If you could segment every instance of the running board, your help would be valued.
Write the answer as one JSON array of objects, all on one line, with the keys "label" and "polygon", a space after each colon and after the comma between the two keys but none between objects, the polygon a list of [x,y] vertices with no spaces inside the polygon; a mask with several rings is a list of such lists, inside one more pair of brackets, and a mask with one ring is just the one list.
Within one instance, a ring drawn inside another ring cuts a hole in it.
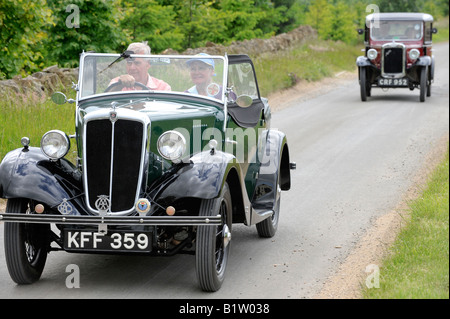
[{"label": "running board", "polygon": [[274,214],[274,211],[272,210],[258,210],[253,208],[252,211],[251,225],[257,224],[258,223],[270,217]]}]

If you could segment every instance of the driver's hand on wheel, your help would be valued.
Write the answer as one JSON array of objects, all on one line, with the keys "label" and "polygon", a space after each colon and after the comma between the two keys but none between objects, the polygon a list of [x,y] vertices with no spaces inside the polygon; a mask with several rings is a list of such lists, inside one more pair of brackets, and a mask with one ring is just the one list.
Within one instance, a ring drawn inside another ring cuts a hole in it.
[{"label": "driver's hand on wheel", "polygon": [[134,87],[135,83],[135,78],[132,76],[128,74],[124,74],[126,75],[121,75],[119,78],[119,82],[120,82],[126,87]]}]

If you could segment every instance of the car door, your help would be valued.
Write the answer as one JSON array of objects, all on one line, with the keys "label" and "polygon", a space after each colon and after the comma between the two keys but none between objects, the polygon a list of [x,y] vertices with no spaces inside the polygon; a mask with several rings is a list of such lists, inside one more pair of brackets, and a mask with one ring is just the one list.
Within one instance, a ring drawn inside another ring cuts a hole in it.
[{"label": "car door", "polygon": [[[228,73],[228,87],[230,91],[228,95],[228,113],[230,116],[227,125],[225,144],[225,151],[233,154],[241,164],[242,169],[245,176],[245,182],[249,198],[251,198],[254,190],[259,169],[260,163],[258,156],[258,145],[261,145],[260,136],[262,130],[266,128],[264,116],[264,104],[260,96],[256,75],[253,63],[247,55],[231,55],[227,57],[229,62]],[[247,106],[239,106],[236,101],[245,96],[249,102]]]}]

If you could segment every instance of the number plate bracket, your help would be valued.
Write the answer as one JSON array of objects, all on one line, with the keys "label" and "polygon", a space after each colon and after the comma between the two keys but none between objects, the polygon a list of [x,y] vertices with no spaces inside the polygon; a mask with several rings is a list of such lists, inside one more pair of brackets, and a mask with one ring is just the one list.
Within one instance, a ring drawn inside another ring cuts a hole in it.
[{"label": "number plate bracket", "polygon": [[99,224],[98,227],[98,233],[103,234],[107,234],[108,230],[107,224]]}]

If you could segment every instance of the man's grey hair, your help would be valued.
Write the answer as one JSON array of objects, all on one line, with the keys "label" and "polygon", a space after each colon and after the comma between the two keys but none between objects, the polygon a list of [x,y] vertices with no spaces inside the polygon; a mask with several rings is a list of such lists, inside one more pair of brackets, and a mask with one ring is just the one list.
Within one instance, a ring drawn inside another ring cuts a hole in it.
[{"label": "man's grey hair", "polygon": [[148,46],[147,41],[142,41],[144,42],[135,42],[130,44],[127,49],[132,51],[136,54],[150,55],[151,53],[151,49],[149,45]]}]

